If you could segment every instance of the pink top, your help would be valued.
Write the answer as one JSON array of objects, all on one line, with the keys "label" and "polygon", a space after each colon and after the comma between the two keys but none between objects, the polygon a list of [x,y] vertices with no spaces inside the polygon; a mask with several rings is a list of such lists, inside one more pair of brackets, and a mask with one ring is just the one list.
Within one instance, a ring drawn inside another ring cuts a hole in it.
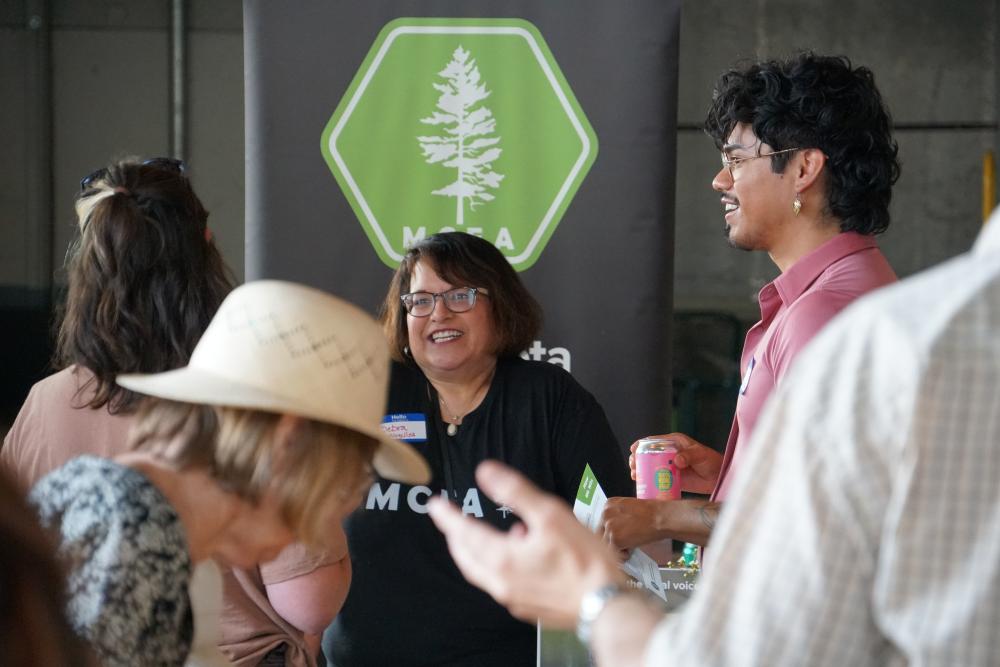
[{"label": "pink top", "polygon": [[761,320],[750,329],[746,337],[741,360],[743,375],[735,413],[717,485],[711,499],[720,502],[726,498],[731,480],[730,469],[737,466],[766,400],[798,354],[814,335],[838,313],[858,297],[877,288],[896,281],[896,275],[877,246],[874,237],[847,231],[837,235],[799,260],[774,281],[764,286],[759,293]]},{"label": "pink top", "polygon": [[40,478],[74,458],[86,454],[112,458],[128,450],[128,435],[134,419],[133,414],[110,414],[106,406],[95,410],[85,405],[94,397],[94,376],[87,368],[70,366],[36,383],[32,388],[0,450],[0,465],[28,491]]}]

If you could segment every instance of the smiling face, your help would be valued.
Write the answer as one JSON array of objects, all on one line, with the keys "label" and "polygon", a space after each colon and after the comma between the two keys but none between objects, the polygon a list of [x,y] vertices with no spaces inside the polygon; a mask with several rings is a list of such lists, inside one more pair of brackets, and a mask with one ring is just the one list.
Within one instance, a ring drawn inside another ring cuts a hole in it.
[{"label": "smiling face", "polygon": [[[407,314],[406,318],[409,347],[414,360],[427,376],[433,379],[460,379],[474,375],[496,363],[496,341],[489,298],[480,294],[473,308],[467,312],[453,313],[445,305],[442,299],[437,299],[432,313],[426,317],[417,317]],[[454,285],[442,279],[428,262],[421,260],[415,264],[409,287],[410,292],[442,293],[457,287],[480,287],[476,285]]]},{"label": "smiling face", "polygon": [[[793,179],[771,171],[771,157],[761,157],[734,164],[731,169],[723,166],[712,181],[712,188],[723,194],[721,200],[725,213],[725,232],[730,245],[739,249],[769,251],[775,248],[787,230],[792,229],[793,216],[791,205],[796,196]],[[773,152],[773,148],[758,139],[749,125],[739,122],[731,133],[723,149],[723,159],[734,160]]]}]

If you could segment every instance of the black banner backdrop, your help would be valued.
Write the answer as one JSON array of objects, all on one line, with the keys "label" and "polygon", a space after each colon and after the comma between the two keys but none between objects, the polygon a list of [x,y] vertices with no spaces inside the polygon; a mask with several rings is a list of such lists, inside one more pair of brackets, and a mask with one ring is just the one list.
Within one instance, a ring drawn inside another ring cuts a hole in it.
[{"label": "black banner backdrop", "polygon": [[526,355],[565,366],[602,402],[623,448],[638,436],[665,431],[670,425],[669,323],[672,305],[674,184],[679,0],[633,0],[623,3],[589,0],[376,0],[353,2],[245,0],[246,144],[246,277],[294,280],[329,290],[375,313],[406,242],[443,229],[460,229],[485,236],[506,254],[545,310],[545,330]]}]

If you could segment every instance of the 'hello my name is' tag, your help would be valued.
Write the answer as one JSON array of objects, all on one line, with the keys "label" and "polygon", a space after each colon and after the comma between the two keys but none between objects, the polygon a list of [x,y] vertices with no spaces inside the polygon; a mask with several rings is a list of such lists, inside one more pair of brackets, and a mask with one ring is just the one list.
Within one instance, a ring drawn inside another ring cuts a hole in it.
[{"label": "'hello my name is' tag", "polygon": [[381,426],[383,430],[389,437],[407,442],[425,442],[427,438],[427,423],[425,415],[421,413],[397,413],[387,415],[383,418]]}]

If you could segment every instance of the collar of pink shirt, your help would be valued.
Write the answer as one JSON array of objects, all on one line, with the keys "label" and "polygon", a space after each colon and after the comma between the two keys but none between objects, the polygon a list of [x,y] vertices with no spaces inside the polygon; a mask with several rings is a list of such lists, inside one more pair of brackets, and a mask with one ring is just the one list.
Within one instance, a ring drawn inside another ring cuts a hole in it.
[{"label": "collar of pink shirt", "polygon": [[[878,247],[874,236],[860,234],[856,232],[844,232],[837,235],[801,258],[771,283],[783,303],[788,306],[801,296],[815,281],[818,277],[834,263],[847,256],[863,250]],[[766,286],[760,295],[760,301],[763,310]]]}]

